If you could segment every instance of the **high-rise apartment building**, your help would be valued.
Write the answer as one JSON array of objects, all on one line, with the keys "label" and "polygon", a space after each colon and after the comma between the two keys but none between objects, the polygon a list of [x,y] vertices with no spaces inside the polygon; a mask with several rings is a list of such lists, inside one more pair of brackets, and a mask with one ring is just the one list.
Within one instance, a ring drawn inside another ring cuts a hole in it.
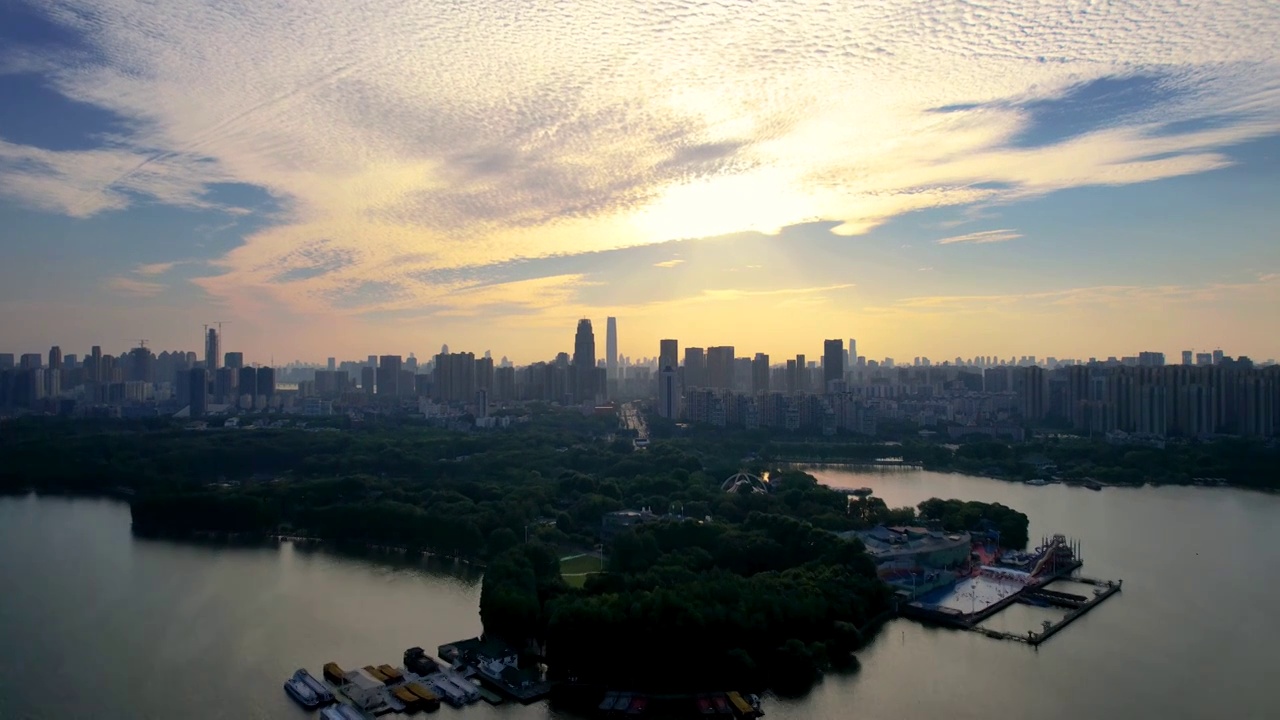
[{"label": "high-rise apartment building", "polygon": [[769,355],[762,353],[756,353],[752,362],[752,392],[755,394],[768,393],[770,384],[769,381],[770,370],[769,363]]},{"label": "high-rise apartment building", "polygon": [[615,317],[607,317],[606,324],[606,362],[607,376],[609,380],[616,380],[618,376],[618,352],[617,321]]},{"label": "high-rise apartment building", "polygon": [[366,365],[361,368],[361,389],[366,396],[370,396],[374,395],[376,382],[376,368],[370,365]]},{"label": "high-rise apartment building", "polygon": [[217,329],[213,327],[207,328],[205,343],[205,355],[204,360],[206,369],[211,373],[219,367],[220,357],[220,337]]},{"label": "high-rise apartment building", "polygon": [[189,370],[188,391],[188,400],[190,417],[199,417],[204,415],[206,410],[206,402],[208,387],[208,374],[205,368],[200,367]]},{"label": "high-rise apartment building", "polygon": [[473,400],[477,387],[477,360],[473,353],[450,353],[437,355],[434,362],[432,386],[432,394],[435,399],[442,402],[469,402]]},{"label": "high-rise apartment building", "polygon": [[402,368],[402,358],[398,355],[383,355],[378,358],[378,365],[376,377],[376,392],[377,396],[393,397],[398,395],[400,372]]},{"label": "high-rise apartment building", "polygon": [[574,401],[579,402],[593,402],[596,394],[594,369],[596,364],[594,333],[590,319],[583,318],[578,321],[574,342],[574,350],[572,366],[576,376],[576,387]]},{"label": "high-rise apartment building", "polygon": [[709,387],[709,380],[707,376],[707,358],[702,347],[686,347],[684,351],[684,360],[683,364],[684,370],[683,385],[685,389]]},{"label": "high-rise apartment building", "polygon": [[680,389],[676,373],[676,368],[672,363],[662,367],[659,373],[659,387],[657,412],[660,417],[671,419],[677,419],[680,415]]},{"label": "high-rise apartment building", "polygon": [[228,352],[224,354],[224,363],[225,367],[230,368],[237,371],[244,367],[244,360],[242,352]]},{"label": "high-rise apartment building", "polygon": [[1183,350],[1181,354],[1182,360],[1182,365],[1186,366],[1190,366],[1194,364],[1193,359],[1193,351],[1189,350]]},{"label": "high-rise apartment building", "polygon": [[259,367],[256,371],[256,391],[258,395],[264,397],[268,407],[275,392],[275,377],[274,368],[268,367]]},{"label": "high-rise apartment building", "polygon": [[706,363],[706,380],[705,387],[720,390],[732,390],[734,386],[734,368],[735,350],[734,346],[715,346],[707,348]]},{"label": "high-rise apartment building", "polygon": [[824,392],[832,392],[833,382],[844,381],[844,352],[843,343],[840,339],[824,340],[823,368]]}]

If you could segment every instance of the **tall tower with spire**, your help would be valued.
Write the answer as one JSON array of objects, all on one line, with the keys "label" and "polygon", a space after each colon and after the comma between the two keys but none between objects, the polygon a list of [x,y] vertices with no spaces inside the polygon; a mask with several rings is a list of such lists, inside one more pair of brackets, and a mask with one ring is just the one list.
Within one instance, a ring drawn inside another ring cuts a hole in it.
[{"label": "tall tower with spire", "polygon": [[585,401],[593,401],[597,390],[594,386],[596,358],[594,333],[590,319],[583,318],[579,320],[575,336],[573,357],[572,361],[576,379],[576,386],[575,399],[580,402]]},{"label": "tall tower with spire", "polygon": [[608,317],[606,331],[606,366],[608,379],[613,380],[617,379],[618,361],[617,332],[617,321],[615,317]]}]

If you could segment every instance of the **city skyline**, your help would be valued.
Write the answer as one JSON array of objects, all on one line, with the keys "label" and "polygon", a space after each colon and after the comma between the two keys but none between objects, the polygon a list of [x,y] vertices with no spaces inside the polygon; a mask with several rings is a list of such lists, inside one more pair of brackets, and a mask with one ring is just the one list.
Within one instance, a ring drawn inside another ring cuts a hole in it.
[{"label": "city skyline", "polygon": [[751,353],[821,355],[821,338],[854,336],[877,357],[1031,354],[1083,358],[1128,352],[1218,348],[1257,359],[1280,357],[1280,248],[1274,230],[1280,222],[1280,64],[1268,49],[1280,30],[1280,5],[1258,1],[1188,7],[1130,2],[1062,7],[998,0],[976,14],[957,2],[827,7],[805,2],[693,7],[578,5],[518,12],[492,1],[467,8],[405,1],[255,4],[230,12],[192,0],[145,4],[130,0],[21,0],[0,7],[0,215],[8,254],[0,269],[0,350],[82,352],[146,336],[153,347],[203,349],[200,324],[231,322],[227,343],[252,359],[349,357],[443,344],[530,362],[562,352],[574,320],[619,318],[618,353],[651,358],[659,338],[674,337]]}]

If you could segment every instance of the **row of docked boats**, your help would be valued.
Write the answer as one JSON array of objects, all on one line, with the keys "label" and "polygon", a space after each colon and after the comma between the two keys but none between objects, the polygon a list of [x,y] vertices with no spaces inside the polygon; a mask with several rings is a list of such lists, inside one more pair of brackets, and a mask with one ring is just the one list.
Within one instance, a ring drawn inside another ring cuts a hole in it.
[{"label": "row of docked boats", "polygon": [[[742,720],[757,718],[763,715],[759,697],[755,695],[745,695],[735,691],[724,693],[709,693],[696,695],[692,699],[697,714],[730,716]],[[643,695],[623,692],[607,692],[597,709],[604,715],[641,715],[650,707],[650,698]],[[672,711],[681,716],[689,711],[688,700],[676,701],[676,707],[671,707],[673,700],[667,699],[662,702],[661,711]]]},{"label": "row of docked boats", "polygon": [[[412,713],[420,711],[435,712],[443,703],[458,707],[473,703],[483,698],[491,702],[502,702],[499,698],[447,665],[443,665],[416,646],[404,652],[404,667],[398,668],[387,664],[367,666],[348,672],[333,662],[325,663],[323,670],[324,682],[319,681],[304,669],[300,669],[284,683],[285,691],[300,705],[309,710],[323,708],[323,720],[353,720],[367,717],[362,711],[375,714],[390,711]],[[352,704],[335,703],[340,698]]]}]

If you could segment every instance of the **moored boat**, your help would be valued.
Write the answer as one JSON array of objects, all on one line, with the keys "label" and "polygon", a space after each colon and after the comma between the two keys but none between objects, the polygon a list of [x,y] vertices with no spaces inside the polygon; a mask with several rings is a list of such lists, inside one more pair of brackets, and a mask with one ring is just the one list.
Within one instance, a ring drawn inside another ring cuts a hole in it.
[{"label": "moored boat", "polygon": [[284,688],[291,698],[300,705],[308,710],[312,710],[318,708],[322,704],[314,691],[304,682],[295,675],[284,682]]},{"label": "moored boat", "polygon": [[327,704],[332,702],[336,699],[330,689],[317,679],[312,676],[306,669],[300,669],[295,672],[294,678],[301,681],[312,690],[320,704]]},{"label": "moored boat", "polygon": [[699,713],[701,714],[708,715],[715,714],[716,711],[714,706],[710,697],[704,694],[705,695],[698,695],[695,699],[695,703]]},{"label": "moored boat", "polygon": [[336,685],[342,685],[345,681],[345,671],[334,662],[329,662],[324,665],[322,674],[326,680]]},{"label": "moored boat", "polygon": [[420,704],[423,710],[429,712],[433,712],[440,708],[440,699],[438,695],[424,687],[423,685],[416,681],[411,681],[404,685],[405,689],[417,696],[420,700]]}]

